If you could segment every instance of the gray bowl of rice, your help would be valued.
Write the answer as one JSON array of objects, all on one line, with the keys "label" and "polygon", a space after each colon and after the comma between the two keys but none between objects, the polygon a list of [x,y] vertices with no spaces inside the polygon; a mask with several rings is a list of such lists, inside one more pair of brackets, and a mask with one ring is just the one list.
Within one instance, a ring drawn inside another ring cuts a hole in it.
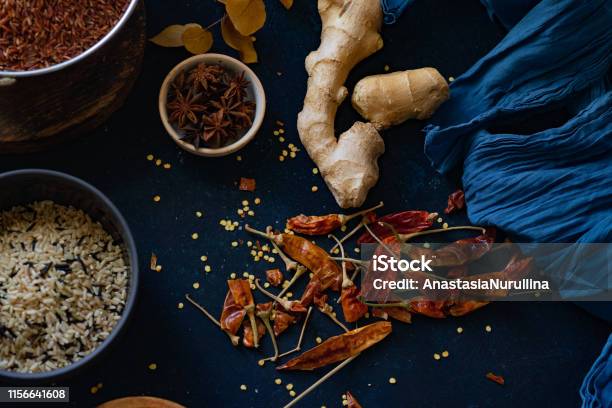
[{"label": "gray bowl of rice", "polygon": [[86,182],[66,174],[45,170],[31,169],[0,174],[0,287],[0,378],[28,381],[58,379],[74,373],[100,355],[122,331],[132,311],[138,287],[138,263],[135,243],[126,222],[115,206],[98,190]]}]

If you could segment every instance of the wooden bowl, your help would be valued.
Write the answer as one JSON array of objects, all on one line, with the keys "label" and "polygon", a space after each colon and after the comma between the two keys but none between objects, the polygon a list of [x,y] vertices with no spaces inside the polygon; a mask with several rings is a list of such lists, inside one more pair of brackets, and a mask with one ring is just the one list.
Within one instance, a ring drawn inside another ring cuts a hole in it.
[{"label": "wooden bowl", "polygon": [[[213,53],[197,55],[185,60],[173,68],[166,77],[160,90],[159,99],[159,109],[162,122],[167,132],[179,147],[193,154],[206,157],[219,157],[231,154],[241,149],[254,139],[264,119],[266,107],[266,99],[264,89],[259,79],[253,71],[243,63],[229,56]],[[250,84],[247,89],[247,98],[255,103],[256,107],[252,126],[236,141],[226,146],[215,148],[200,147],[196,148],[190,143],[181,140],[182,134],[169,122],[167,108],[167,100],[168,92],[172,83],[179,73],[188,70],[201,63],[223,66],[226,70],[236,73],[244,72]]]}]

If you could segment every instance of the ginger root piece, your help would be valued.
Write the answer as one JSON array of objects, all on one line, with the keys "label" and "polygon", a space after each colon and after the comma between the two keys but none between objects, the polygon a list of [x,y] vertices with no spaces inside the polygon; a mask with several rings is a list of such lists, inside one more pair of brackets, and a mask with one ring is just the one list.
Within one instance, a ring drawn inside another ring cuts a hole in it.
[{"label": "ginger root piece", "polygon": [[337,139],[334,132],[334,121],[337,108],[349,93],[343,85],[349,73],[357,63],[382,48],[383,42],[379,32],[382,21],[382,11],[379,0],[318,0],[318,8],[322,22],[321,42],[319,48],[308,55],[304,64],[309,75],[307,92],[303,109],[299,114],[297,124],[300,138],[308,153],[318,167],[326,183],[340,206],[344,208],[362,206],[368,191],[377,182],[379,170],[376,159],[384,152],[384,142],[373,124],[357,122]]},{"label": "ginger root piece", "polygon": [[362,116],[372,122],[378,131],[401,123],[408,119],[417,119],[421,120],[429,118],[443,102],[449,98],[449,90],[447,82],[435,68],[422,68],[420,69],[403,71],[365,77],[356,84],[352,97],[352,105]]}]

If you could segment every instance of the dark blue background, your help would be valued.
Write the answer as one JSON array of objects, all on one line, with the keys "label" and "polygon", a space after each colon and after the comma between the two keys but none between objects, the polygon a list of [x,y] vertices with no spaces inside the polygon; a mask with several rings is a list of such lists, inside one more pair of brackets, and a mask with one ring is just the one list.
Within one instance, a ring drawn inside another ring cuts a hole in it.
[{"label": "dark blue background", "polygon": [[[300,110],[307,80],[302,61],[319,43],[320,23],[314,0],[296,0],[294,8],[287,12],[278,1],[269,0],[267,25],[256,36],[260,63],[253,66],[265,86],[269,103],[265,122],[256,140],[241,152],[241,163],[234,156],[220,159],[199,158],[180,151],[165,133],[157,112],[157,93],[168,70],[188,56],[185,51],[148,45],[142,74],[125,106],[102,128],[90,136],[43,153],[0,158],[0,171],[31,167],[49,168],[71,173],[96,185],[116,203],[133,229],[141,258],[142,280],[139,302],[128,330],[109,354],[77,376],[61,383],[71,387],[72,406],[87,407],[121,396],[146,394],[168,398],[189,406],[280,406],[291,400],[284,384],[292,382],[298,394],[325,372],[278,374],[270,364],[259,368],[257,361],[271,352],[267,339],[263,350],[255,351],[232,347],[226,336],[187,304],[182,311],[176,305],[188,291],[217,315],[225,295],[225,280],[231,272],[263,274],[266,264],[251,264],[246,248],[232,249],[229,242],[247,236],[242,232],[227,233],[217,224],[221,218],[233,217],[242,200],[262,197],[253,224],[263,227],[300,212],[323,213],[338,210],[319,177],[311,173],[313,164],[303,151],[294,159],[279,164],[277,157],[282,148],[273,133],[275,119],[286,122],[286,140],[300,146],[295,126],[296,113]],[[608,325],[571,304],[497,303],[461,319],[434,320],[417,316],[412,325],[395,324],[393,334],[381,344],[365,353],[304,400],[303,406],[341,406],[341,394],[350,389],[365,406],[467,406],[471,407],[552,406],[577,407],[579,383],[601,349],[610,329]],[[434,66],[446,77],[460,75],[503,37],[503,31],[491,22],[477,0],[430,0],[417,2],[394,26],[383,27],[384,49],[358,66],[349,76],[349,90],[362,76],[383,72],[384,64],[395,70]],[[412,122],[385,132],[386,152],[380,161],[382,178],[370,194],[369,203],[385,200],[386,210],[421,209],[442,211],[448,195],[457,185],[435,173],[423,155],[422,123]],[[147,9],[149,37],[170,24],[196,22],[206,26],[222,16],[222,6],[212,1],[148,0]],[[339,331],[317,312],[306,333],[304,348],[314,346],[316,336],[327,337]],[[347,102],[340,108],[336,128],[343,131],[358,117]],[[256,194],[237,191],[236,182],[241,176],[257,178]],[[158,274],[147,269],[150,252],[157,252],[164,271]],[[158,168],[144,158],[150,153],[174,165],[170,171]],[[214,52],[237,54],[224,45],[216,25]],[[299,328],[281,338],[281,350],[292,348]],[[485,379],[488,370],[506,377],[506,386],[499,386]],[[200,255],[207,254],[214,271],[204,277]],[[431,355],[446,349],[451,357],[436,362]],[[93,396],[88,389],[101,381],[103,388]],[[448,221],[456,225],[466,221],[458,215]],[[201,221],[193,215],[198,209],[206,213]],[[158,365],[156,372],[146,369],[151,361]],[[162,202],[154,204],[151,197],[159,193]],[[322,188],[315,194],[309,190],[314,183]],[[201,282],[201,290],[193,291],[192,282]],[[194,241],[189,236],[198,231],[201,239]],[[283,386],[273,384],[276,377],[282,377]],[[240,384],[248,384],[248,392],[239,391]],[[465,328],[462,336],[456,333],[457,325]],[[397,384],[389,385],[388,377],[396,377]],[[487,323],[493,327],[492,333],[484,333]]]}]

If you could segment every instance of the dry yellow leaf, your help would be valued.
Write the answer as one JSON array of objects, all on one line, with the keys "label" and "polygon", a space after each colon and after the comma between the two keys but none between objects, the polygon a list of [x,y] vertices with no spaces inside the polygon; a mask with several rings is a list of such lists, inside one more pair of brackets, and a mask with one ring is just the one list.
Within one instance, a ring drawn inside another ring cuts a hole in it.
[{"label": "dry yellow leaf", "polygon": [[184,46],[182,37],[184,32],[187,28],[193,27],[197,27],[201,28],[200,24],[193,23],[189,23],[191,24],[181,25],[176,24],[168,26],[158,34],[149,40],[159,46],[166,47],[180,47]]},{"label": "dry yellow leaf", "polygon": [[193,54],[202,54],[207,52],[212,47],[213,41],[213,37],[211,33],[201,27],[188,27],[183,33],[182,38],[184,45],[187,50]]},{"label": "dry yellow leaf", "polygon": [[264,25],[266,18],[266,12],[263,0],[226,0],[225,3],[227,13],[237,31],[244,36],[252,34],[258,30]]},{"label": "dry yellow leaf", "polygon": [[256,51],[253,45],[253,41],[251,37],[240,34],[233,25],[231,20],[226,17],[221,21],[221,30],[222,36],[227,45],[240,52],[240,57],[243,62],[248,63],[256,63],[258,59]]},{"label": "dry yellow leaf", "polygon": [[293,4],[293,0],[280,0],[282,4],[286,9],[290,9],[291,8]]}]

